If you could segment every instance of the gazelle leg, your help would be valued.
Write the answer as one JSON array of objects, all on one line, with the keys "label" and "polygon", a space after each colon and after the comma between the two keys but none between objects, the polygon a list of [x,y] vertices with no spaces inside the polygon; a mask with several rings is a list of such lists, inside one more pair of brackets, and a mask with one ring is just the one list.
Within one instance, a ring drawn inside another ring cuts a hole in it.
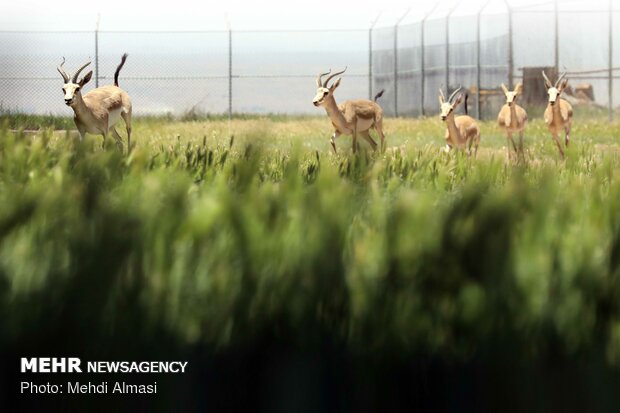
[{"label": "gazelle leg", "polygon": [[474,158],[477,158],[477,154],[480,141],[480,136],[479,131],[473,138],[472,136],[472,141],[474,145]]},{"label": "gazelle leg", "polygon": [[105,149],[106,145],[106,141],[108,137],[108,135],[110,131],[110,127],[114,125],[109,125],[109,114],[105,116],[104,121],[104,126],[101,131],[103,138],[102,148]]},{"label": "gazelle leg", "polygon": [[355,117],[353,120],[352,143],[352,153],[356,153],[357,147],[357,120]]},{"label": "gazelle leg", "polygon": [[86,132],[84,128],[78,126],[79,139],[81,143],[84,140]]},{"label": "gazelle leg", "polygon": [[[518,154],[518,150],[516,145],[513,139],[513,135],[511,132],[507,132],[507,137],[508,143],[507,147],[508,155],[508,159],[511,160],[513,156],[512,154],[512,150],[517,154]],[[512,149],[511,148],[512,145]]]},{"label": "gazelle leg", "polygon": [[559,151],[562,159],[564,159],[564,152],[561,146],[561,142],[560,141],[557,134],[555,132],[553,135],[553,138],[555,141]]},{"label": "gazelle leg", "polygon": [[360,132],[361,136],[368,142],[374,151],[376,151],[377,147],[377,143],[373,140],[369,133],[369,131],[363,131],[365,132]]},{"label": "gazelle leg", "polygon": [[569,125],[565,127],[565,144],[567,148],[569,146],[570,138],[571,126]]},{"label": "gazelle leg", "polygon": [[121,136],[118,133],[115,129],[114,127],[110,128],[110,129],[116,141],[118,147],[121,152],[123,151],[123,144]]},{"label": "gazelle leg", "polygon": [[102,132],[103,140],[102,145],[102,149],[105,149],[106,142],[108,133],[108,131],[104,131]]},{"label": "gazelle leg", "polygon": [[522,130],[519,135],[519,151],[522,155],[524,150],[523,141],[524,133]]},{"label": "gazelle leg", "polygon": [[131,110],[127,111],[129,112],[122,111],[124,112],[121,112],[121,116],[124,120],[126,125],[127,136],[127,140],[128,154],[129,154],[131,148],[130,139],[132,129],[131,122]]},{"label": "gazelle leg", "polygon": [[338,154],[337,153],[335,142],[335,139],[341,134],[337,132],[339,131],[334,131],[330,139],[330,142],[334,152],[334,154]]},{"label": "gazelle leg", "polygon": [[386,148],[385,147],[385,136],[382,129],[382,119],[378,119],[375,123],[375,129],[378,133],[380,137],[381,141],[381,152],[384,152]]},{"label": "gazelle leg", "polygon": [[[512,133],[509,132],[507,135],[510,142],[515,152],[519,151],[518,150],[516,145],[513,139],[513,137]],[[510,147],[509,150],[510,152]]]}]

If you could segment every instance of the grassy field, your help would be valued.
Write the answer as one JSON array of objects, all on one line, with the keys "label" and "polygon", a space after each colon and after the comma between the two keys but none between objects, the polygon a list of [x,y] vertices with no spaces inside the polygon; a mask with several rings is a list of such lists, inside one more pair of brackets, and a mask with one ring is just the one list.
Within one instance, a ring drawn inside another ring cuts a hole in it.
[{"label": "grassy field", "polygon": [[[545,364],[550,360],[590,360],[597,367],[614,371],[620,360],[620,124],[582,117],[576,120],[566,160],[562,161],[541,120],[533,120],[527,128],[525,161],[509,162],[504,135],[490,121],[482,124],[481,148],[476,159],[458,153],[442,154],[444,128],[439,119],[385,119],[388,152],[350,155],[350,138],[340,137],[338,155],[331,154],[328,118],[248,118],[181,122],[168,119],[137,119],[134,126],[135,149],[128,156],[118,153],[111,140],[103,150],[98,136],[79,144],[72,133],[44,128],[35,133],[11,132],[18,125],[6,123],[0,134],[0,313],[0,344],[6,348],[47,348],[109,356],[123,342],[123,350],[162,355],[171,348],[215,354],[274,342],[309,351],[324,348],[326,342],[348,354],[405,359],[422,355],[461,362],[512,359]],[[71,344],[58,337],[72,336]],[[583,385],[597,387],[596,379]],[[601,403],[614,399],[610,392]]]},{"label": "grassy field", "polygon": [[[301,148],[329,152],[329,139],[332,132],[331,125],[327,117],[245,116],[229,121],[226,117],[216,116],[210,119],[185,121],[179,121],[172,118],[141,118],[134,125],[134,136],[143,148],[149,147],[159,151],[159,144],[168,144],[179,137],[185,142],[201,142],[205,136],[212,143],[227,140],[233,135],[240,140],[239,144],[258,144],[277,149],[290,149],[292,145],[299,145]],[[442,146],[445,127],[439,116],[423,119],[389,119],[385,125],[388,147],[401,147],[416,150],[427,145]],[[620,125],[617,121],[611,124],[607,122],[604,114],[595,110],[576,115],[572,135],[576,143],[600,145],[609,145],[611,150],[616,150]],[[64,139],[66,129],[74,128],[71,118],[42,117],[24,116],[0,116],[0,124],[5,123],[8,128],[14,130],[42,131],[48,129],[56,130],[55,136]],[[531,156],[535,158],[547,153],[547,149],[556,149],[548,133],[541,116],[530,121],[525,139],[527,149],[537,152]],[[481,150],[488,153],[506,146],[506,138],[493,121],[481,122]],[[348,153],[351,146],[351,138],[343,136],[337,140],[338,147]],[[119,125],[118,130],[123,132],[123,126]],[[362,146],[366,143],[360,140]],[[74,129],[73,136],[77,133]]]}]

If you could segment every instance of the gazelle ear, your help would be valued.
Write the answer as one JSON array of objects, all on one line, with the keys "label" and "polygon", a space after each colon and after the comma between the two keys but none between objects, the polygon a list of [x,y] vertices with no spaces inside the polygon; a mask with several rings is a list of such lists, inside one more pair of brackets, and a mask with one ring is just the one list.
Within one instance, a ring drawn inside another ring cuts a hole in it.
[{"label": "gazelle ear", "polygon": [[504,94],[507,95],[509,92],[508,88],[506,87],[504,83],[502,83],[501,86],[501,88]]},{"label": "gazelle ear", "polygon": [[551,83],[544,70],[543,69],[542,74],[544,80],[544,84],[546,88],[547,89],[551,89],[553,86],[553,84]]},{"label": "gazelle ear", "polygon": [[438,91],[439,101],[440,105],[443,105],[445,102],[445,96],[441,88],[440,87]]},{"label": "gazelle ear", "polygon": [[454,100],[453,107],[454,107],[458,106],[461,102],[463,98],[463,94],[461,93],[459,93]]},{"label": "gazelle ear", "polygon": [[342,78],[338,78],[332,85],[329,89],[333,92],[340,84]]},{"label": "gazelle ear", "polygon": [[568,83],[568,79],[563,79],[561,83],[560,84],[559,88],[560,90],[564,90],[566,88]]},{"label": "gazelle ear", "polygon": [[523,89],[523,85],[521,82],[517,84],[514,90],[516,94],[522,94]]},{"label": "gazelle ear", "polygon": [[83,86],[91,80],[93,72],[91,71],[89,71],[79,83],[81,87],[82,86]]}]

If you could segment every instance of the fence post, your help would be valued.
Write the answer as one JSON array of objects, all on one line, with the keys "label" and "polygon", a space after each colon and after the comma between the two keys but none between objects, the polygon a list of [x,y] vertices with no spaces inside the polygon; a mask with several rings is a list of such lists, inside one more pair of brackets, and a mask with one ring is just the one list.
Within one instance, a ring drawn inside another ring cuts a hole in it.
[{"label": "fence post", "polygon": [[372,37],[372,33],[375,26],[379,19],[381,12],[376,16],[375,21],[372,21],[370,26],[368,36],[369,34],[368,51],[369,58],[368,73],[368,86],[369,100],[373,99],[372,87],[373,81],[373,54]]},{"label": "fence post", "polygon": [[445,60],[446,60],[445,67],[445,74],[446,90],[447,94],[450,94],[450,77],[449,73],[450,63],[450,34],[449,36],[450,31],[449,20],[451,16],[458,6],[459,6],[460,2],[457,2],[450,10],[446,16],[446,22],[445,45],[446,49]]},{"label": "fence post", "polygon": [[421,88],[420,92],[421,108],[421,115],[425,117],[425,110],[424,106],[425,100],[425,83],[426,79],[425,64],[425,24],[427,20],[438,7],[439,3],[437,2],[433,8],[424,16],[421,22]]},{"label": "fence post", "polygon": [[476,116],[479,121],[481,118],[481,104],[480,100],[481,94],[481,44],[481,32],[480,28],[481,20],[481,13],[482,9],[480,9],[477,15],[476,36],[476,75]]},{"label": "fence post", "polygon": [[559,76],[559,9],[558,0],[554,0],[555,27],[554,32],[555,30],[554,37],[555,35],[554,65],[557,73]]},{"label": "fence post", "polygon": [[477,119],[481,119],[481,87],[482,87],[481,80],[481,17],[482,13],[487,6],[491,2],[488,0],[479,10],[477,14],[476,39],[476,44],[477,50],[476,54],[477,58],[476,67],[476,95],[476,113]]},{"label": "fence post", "polygon": [[372,51],[372,34],[373,28],[371,25],[368,32],[368,99],[372,101],[372,89],[373,65],[372,58],[373,60]]},{"label": "fence post", "polygon": [[100,18],[100,14],[97,15],[97,16],[95,32],[95,88],[99,87],[99,30]]},{"label": "fence post", "polygon": [[393,55],[394,73],[394,116],[398,118],[398,58],[397,44],[398,38],[398,21],[394,27],[394,42],[393,49],[394,57]]},{"label": "fence post", "polygon": [[398,104],[398,82],[399,84],[398,75],[398,29],[399,25],[404,18],[408,15],[411,9],[409,8],[396,22],[394,28],[394,43],[393,47],[394,51],[394,60],[393,58],[394,66],[394,113],[395,117],[399,117]]},{"label": "fence post", "polygon": [[446,21],[445,44],[445,74],[446,92],[449,97],[449,93],[450,95],[449,84],[450,79],[449,76],[449,70],[450,52],[450,48],[449,41],[450,43],[449,28],[449,21],[451,13],[450,11],[446,16]]},{"label": "fence post", "polygon": [[613,0],[609,0],[609,46],[608,54],[609,52],[608,71],[608,121],[612,123],[613,117]]},{"label": "fence post", "polygon": [[425,98],[425,53],[425,25],[428,15],[422,19],[421,24],[421,34],[420,38],[421,44],[421,65],[420,74],[421,78],[420,99],[421,117],[425,116],[425,110],[424,106]]},{"label": "fence post", "polygon": [[233,99],[232,90],[232,31],[230,22],[227,22],[228,26],[228,117],[230,121],[232,118]]},{"label": "fence post", "polygon": [[513,39],[513,13],[512,8],[508,0],[504,0],[506,5],[508,13],[508,63],[508,78],[509,88],[512,90],[514,87],[514,62]]}]

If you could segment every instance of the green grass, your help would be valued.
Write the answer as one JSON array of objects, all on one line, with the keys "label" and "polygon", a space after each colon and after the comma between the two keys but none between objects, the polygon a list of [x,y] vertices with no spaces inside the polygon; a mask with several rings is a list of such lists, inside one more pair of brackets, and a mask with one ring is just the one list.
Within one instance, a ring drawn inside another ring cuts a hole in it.
[{"label": "green grass", "polygon": [[[611,393],[620,359],[620,126],[597,119],[576,121],[566,160],[562,161],[541,120],[535,118],[527,128],[525,158],[519,162],[508,160],[505,138],[492,122],[483,122],[481,146],[477,159],[458,153],[442,154],[444,127],[437,117],[422,120],[385,119],[388,150],[383,154],[362,150],[358,156],[350,155],[351,138],[338,138],[339,155],[331,153],[329,121],[325,118],[258,117],[178,121],[162,118],[135,119],[133,139],[135,146],[129,155],[119,153],[111,140],[103,150],[100,136],[78,142],[75,131],[54,130],[65,121],[52,120],[36,133],[20,131],[31,128],[18,117],[4,122],[0,136],[0,350],[14,354],[78,354],[88,360],[189,358],[195,369],[214,367],[202,358],[249,354],[295,348],[329,363],[328,350],[354,361],[339,364],[362,387],[371,382],[379,389],[390,389],[391,366],[430,356],[432,366],[450,365],[460,375],[474,362],[504,371],[493,389],[545,410],[545,399],[530,390],[554,385],[553,367],[575,359],[580,386],[586,382],[599,406],[615,404]],[[176,399],[175,386],[161,386],[171,407]],[[563,391],[550,400],[565,400]]]},{"label": "green grass", "polygon": [[75,128],[72,117],[58,117],[51,115],[31,115],[16,113],[12,113],[9,111],[5,111],[0,108],[0,125],[3,125],[3,128],[7,128],[17,130],[31,130],[54,129],[68,129]]},{"label": "green grass", "polygon": [[620,362],[620,179],[620,125],[593,121],[576,123],[566,161],[561,161],[541,121],[535,119],[528,128],[524,162],[508,162],[504,137],[491,122],[482,124],[482,142],[478,158],[441,153],[443,127],[439,120],[386,119],[387,153],[350,155],[350,138],[340,137],[337,157],[329,151],[330,123],[324,118],[294,119],[251,118],[180,122],[163,119],[137,119],[134,128],[136,146],[129,156],[121,155],[110,141],[103,151],[100,137],[91,137],[81,144],[70,134],[49,128],[33,135],[0,130],[0,315],[4,321],[0,337],[3,343],[46,341],[58,329],[80,335],[79,343],[118,339],[129,331],[147,341],[164,331],[179,345],[227,349],[266,336],[311,347],[327,336],[355,352],[398,352],[402,354],[437,354],[466,359],[502,344],[507,352],[529,359],[556,352],[567,356],[601,353],[609,366]]}]

